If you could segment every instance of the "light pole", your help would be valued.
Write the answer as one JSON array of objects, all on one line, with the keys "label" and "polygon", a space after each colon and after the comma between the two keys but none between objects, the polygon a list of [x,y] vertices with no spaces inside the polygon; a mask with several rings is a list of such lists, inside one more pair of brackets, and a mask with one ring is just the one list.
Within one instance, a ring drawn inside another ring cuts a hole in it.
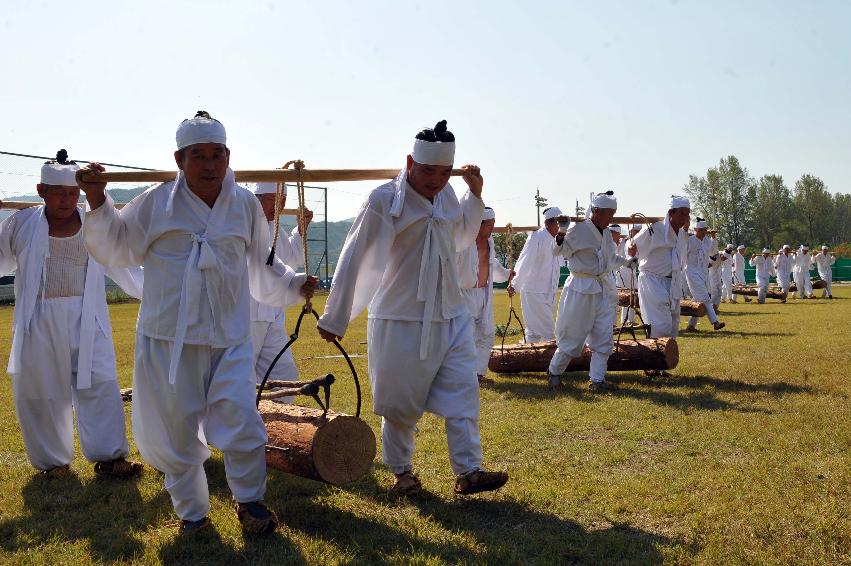
[{"label": "light pole", "polygon": [[535,205],[537,209],[537,222],[540,227],[541,224],[541,215],[540,217],[541,208],[547,208],[547,199],[541,196],[538,188],[536,188],[536,194],[534,198],[535,200]]}]

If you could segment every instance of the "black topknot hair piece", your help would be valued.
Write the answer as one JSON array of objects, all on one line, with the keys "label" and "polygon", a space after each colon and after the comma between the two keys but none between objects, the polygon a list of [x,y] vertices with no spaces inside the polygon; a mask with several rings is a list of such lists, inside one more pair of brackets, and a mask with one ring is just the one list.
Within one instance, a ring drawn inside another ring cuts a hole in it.
[{"label": "black topknot hair piece", "polygon": [[431,142],[455,142],[455,137],[451,132],[447,130],[447,120],[442,120],[437,123],[433,129],[427,128],[419,132],[415,137],[420,140]]},{"label": "black topknot hair piece", "polygon": [[705,219],[698,217],[696,219],[697,222],[705,221]]},{"label": "black topknot hair piece", "polygon": [[61,164],[63,164],[67,163],[68,158],[68,154],[66,150],[64,148],[59,150],[56,154],[56,161]]},{"label": "black topknot hair piece", "polygon": [[203,110],[198,110],[193,118],[200,118],[213,119],[209,113],[207,111]]}]

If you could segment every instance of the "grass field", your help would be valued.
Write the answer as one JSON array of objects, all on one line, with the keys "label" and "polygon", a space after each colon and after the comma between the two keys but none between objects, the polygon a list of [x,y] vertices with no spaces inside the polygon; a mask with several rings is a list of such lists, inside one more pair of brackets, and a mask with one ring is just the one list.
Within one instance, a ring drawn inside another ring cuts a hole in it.
[{"label": "grass field", "polygon": [[[429,494],[401,502],[387,495],[393,477],[378,461],[368,478],[342,489],[270,471],[267,501],[284,523],[276,536],[263,540],[244,539],[231,506],[220,452],[208,461],[215,531],[203,538],[176,541],[173,512],[159,473],[149,467],[139,482],[122,483],[94,480],[92,467],[78,452],[73,464],[77,477],[49,482],[35,476],[26,458],[15,417],[10,379],[0,380],[0,563],[48,564],[135,563],[276,564],[555,564],[580,563],[851,564],[851,288],[843,287],[834,301],[723,305],[722,318],[729,325],[721,332],[704,331],[680,338],[680,364],[671,377],[651,380],[636,372],[610,375],[620,388],[611,395],[593,396],[586,391],[587,375],[576,374],[559,393],[549,392],[539,375],[498,376],[496,385],[482,391],[481,427],[486,466],[510,470],[512,480],[500,493],[455,499],[441,421],[429,415],[420,422],[415,466]],[[354,411],[354,390],[340,360],[310,358],[337,353],[320,340],[310,323],[294,351],[304,378],[339,371],[331,407],[347,412]],[[111,307],[121,386],[131,385],[133,336],[137,304],[122,304]],[[351,354],[366,354],[364,317],[354,323],[344,343]],[[0,307],[0,363],[7,363],[12,309]],[[379,421],[371,412],[364,357],[354,359],[365,389],[364,416],[378,436]],[[506,318],[507,296],[497,295],[497,323]]]}]

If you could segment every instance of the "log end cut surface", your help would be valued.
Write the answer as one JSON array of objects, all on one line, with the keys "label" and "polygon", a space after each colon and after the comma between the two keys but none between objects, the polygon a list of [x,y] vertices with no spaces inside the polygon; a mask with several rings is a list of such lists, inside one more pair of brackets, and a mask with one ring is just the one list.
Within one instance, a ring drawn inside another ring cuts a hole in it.
[{"label": "log end cut surface", "polygon": [[339,415],[330,421],[318,431],[314,438],[313,446],[314,456],[314,465],[323,479],[329,483],[336,485],[346,484],[361,478],[368,473],[376,454],[376,438],[370,427],[362,420],[353,416]]}]

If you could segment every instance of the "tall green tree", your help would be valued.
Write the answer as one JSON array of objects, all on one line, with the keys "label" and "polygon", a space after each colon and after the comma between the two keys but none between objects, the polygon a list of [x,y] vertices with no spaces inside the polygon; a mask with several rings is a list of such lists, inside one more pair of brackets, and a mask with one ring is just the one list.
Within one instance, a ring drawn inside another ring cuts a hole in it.
[{"label": "tall green tree", "polygon": [[752,229],[754,242],[760,247],[767,247],[771,249],[776,249],[792,236],[791,232],[796,231],[794,225],[789,222],[792,218],[793,205],[791,194],[781,175],[763,175],[756,184],[755,201],[752,218]]},{"label": "tall green tree", "polygon": [[697,216],[705,217],[710,225],[718,229],[720,238],[732,242],[741,242],[751,234],[751,218],[753,211],[753,197],[756,191],[755,182],[736,157],[731,155],[720,160],[718,166],[708,169],[705,177],[690,175],[688,183],[683,188],[692,201],[692,208]]},{"label": "tall green tree", "polygon": [[837,193],[833,198],[833,221],[831,243],[833,245],[837,245],[841,243],[851,242],[851,194]]},{"label": "tall green tree", "polygon": [[804,229],[803,238],[813,245],[830,240],[833,234],[834,206],[833,198],[826,188],[822,180],[813,175],[805,174],[796,182],[793,192],[793,200],[796,214],[803,224]]}]

